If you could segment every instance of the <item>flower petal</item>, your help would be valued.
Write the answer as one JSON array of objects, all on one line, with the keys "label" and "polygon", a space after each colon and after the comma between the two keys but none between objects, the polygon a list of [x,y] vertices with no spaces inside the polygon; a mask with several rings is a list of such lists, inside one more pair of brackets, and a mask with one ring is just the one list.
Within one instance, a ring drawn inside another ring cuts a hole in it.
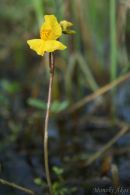
[{"label": "flower petal", "polygon": [[40,35],[41,39],[46,40],[55,40],[61,36],[62,34],[62,30],[60,25],[57,20],[57,18],[53,15],[45,15],[45,21],[41,27],[40,31]]},{"label": "flower petal", "polygon": [[48,52],[54,52],[56,50],[63,50],[67,48],[65,45],[58,41],[54,40],[47,40],[49,41],[45,41],[45,51]]},{"label": "flower petal", "polygon": [[43,56],[45,51],[45,41],[40,39],[31,39],[33,40],[28,40],[27,42],[31,49],[33,50],[39,55]]}]

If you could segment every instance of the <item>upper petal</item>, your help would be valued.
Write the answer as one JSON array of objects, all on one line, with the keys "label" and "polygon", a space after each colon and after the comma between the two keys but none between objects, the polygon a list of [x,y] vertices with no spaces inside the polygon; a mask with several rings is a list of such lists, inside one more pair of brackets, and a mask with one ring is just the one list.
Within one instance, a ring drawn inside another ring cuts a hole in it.
[{"label": "upper petal", "polygon": [[58,24],[57,18],[53,15],[46,15],[44,16],[45,20],[45,21],[41,27],[40,31],[40,35],[41,39],[46,40],[55,40],[61,36],[62,34],[62,29],[59,23]]},{"label": "upper petal", "polygon": [[58,41],[54,40],[47,40],[49,41],[45,41],[45,51],[48,52],[54,52],[56,50],[63,50],[67,48],[65,45]]},{"label": "upper petal", "polygon": [[28,40],[27,42],[31,49],[33,50],[39,55],[43,56],[45,51],[45,41],[41,39],[31,39],[33,40]]}]

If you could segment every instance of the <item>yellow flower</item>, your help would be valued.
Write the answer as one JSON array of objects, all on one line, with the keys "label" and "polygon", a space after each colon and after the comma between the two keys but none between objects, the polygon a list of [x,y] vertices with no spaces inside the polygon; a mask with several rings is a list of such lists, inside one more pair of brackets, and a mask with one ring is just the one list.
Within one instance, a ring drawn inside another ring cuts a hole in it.
[{"label": "yellow flower", "polygon": [[70,30],[70,27],[74,25],[70,22],[66,20],[64,20],[60,22],[60,24],[62,28],[62,32],[65,34],[75,34],[75,31],[74,30]]},{"label": "yellow flower", "polygon": [[31,49],[33,50],[39,55],[43,56],[45,52],[54,52],[56,50],[63,50],[67,47],[60,42],[56,40],[62,35],[62,29],[55,16],[53,15],[45,15],[44,18],[45,18],[45,22],[42,25],[40,31],[40,39],[36,39],[28,40],[27,42]]}]

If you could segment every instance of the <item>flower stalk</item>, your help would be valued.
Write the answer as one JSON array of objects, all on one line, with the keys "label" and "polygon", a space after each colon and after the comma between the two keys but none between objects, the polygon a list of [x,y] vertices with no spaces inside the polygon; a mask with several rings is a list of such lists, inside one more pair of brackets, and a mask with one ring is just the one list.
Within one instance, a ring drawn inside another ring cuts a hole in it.
[{"label": "flower stalk", "polygon": [[50,110],[51,104],[52,90],[52,86],[54,74],[54,53],[52,52],[50,53],[49,54],[49,59],[50,75],[49,85],[48,94],[47,107],[45,119],[44,133],[43,131],[44,135],[43,145],[44,147],[44,155],[45,169],[47,181],[50,193],[50,195],[53,195],[52,183],[51,180],[49,168],[48,153],[48,126],[49,120]]},{"label": "flower stalk", "polygon": [[45,169],[47,180],[48,185],[50,193],[50,195],[53,195],[53,192],[51,179],[49,169],[48,150],[48,128],[50,109],[51,105],[52,87],[53,80],[54,74],[54,51],[59,50],[63,50],[67,48],[66,46],[59,41],[59,37],[61,37],[63,33],[68,34],[74,34],[74,31],[70,30],[69,28],[73,25],[72,23],[65,20],[60,22],[62,23],[60,24],[57,20],[57,18],[53,15],[45,15],[44,18],[44,22],[41,27],[40,30],[40,38],[36,39],[27,40],[27,43],[31,49],[35,51],[38,55],[43,56],[47,52],[49,52],[49,62],[50,74],[49,87],[48,94],[47,109],[45,119],[45,125],[43,131],[43,135],[44,135],[43,139],[44,155]]}]

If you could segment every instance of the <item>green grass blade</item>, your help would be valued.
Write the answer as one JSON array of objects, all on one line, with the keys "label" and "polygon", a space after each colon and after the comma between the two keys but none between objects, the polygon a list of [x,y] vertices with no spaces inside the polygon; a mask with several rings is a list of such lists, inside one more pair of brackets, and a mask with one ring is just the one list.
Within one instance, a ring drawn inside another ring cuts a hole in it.
[{"label": "green grass blade", "polygon": [[111,68],[110,72],[111,76],[111,80],[112,80],[116,79],[117,73],[117,55],[116,40],[116,0],[110,0],[110,62]]},{"label": "green grass blade", "polygon": [[41,0],[32,0],[33,6],[34,6],[34,10],[36,15],[39,27],[41,26],[41,24],[43,21],[44,11],[45,13],[44,8],[43,1]]}]

